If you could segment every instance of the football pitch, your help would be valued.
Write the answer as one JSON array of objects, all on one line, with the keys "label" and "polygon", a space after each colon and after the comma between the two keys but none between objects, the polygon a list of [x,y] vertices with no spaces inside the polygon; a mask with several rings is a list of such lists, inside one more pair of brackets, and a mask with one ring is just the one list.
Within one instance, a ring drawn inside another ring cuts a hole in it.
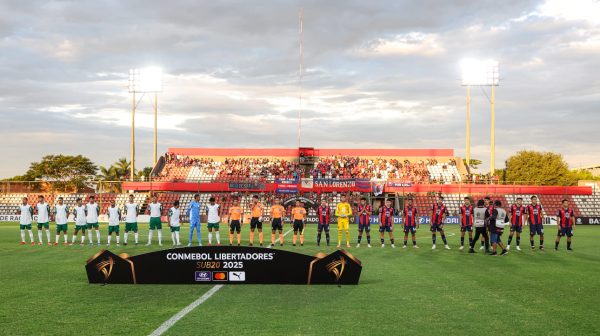
[{"label": "football pitch", "polygon": [[[417,234],[419,249],[402,249],[401,232],[397,232],[397,249],[379,247],[378,233],[373,231],[373,247],[368,249],[363,239],[362,247],[356,248],[356,227],[351,227],[352,247],[347,250],[361,260],[363,267],[360,284],[356,286],[252,285],[225,285],[167,330],[166,335],[474,335],[487,334],[510,335],[600,335],[600,227],[578,226],[573,241],[574,252],[567,252],[564,238],[558,252],[554,250],[555,227],[546,227],[546,252],[530,251],[528,235],[522,241],[523,252],[511,250],[508,256],[494,257],[479,252],[473,255],[458,249],[459,240],[458,227],[447,225],[447,232],[451,250],[444,250],[438,235],[438,250],[431,251],[431,237],[427,226],[422,226]],[[86,260],[105,246],[20,246],[18,224],[3,222],[0,226],[0,335],[148,335],[170,318],[211,289],[214,285],[88,285],[84,267]],[[316,226],[308,225],[305,247],[291,247],[291,233],[286,236],[286,248],[310,255],[333,251],[336,247],[316,247]],[[139,246],[111,246],[111,252],[136,255],[160,248],[142,246],[147,241],[147,225],[141,225]],[[163,248],[171,247],[170,232],[163,228]],[[187,243],[187,223],[182,231],[183,243]],[[243,239],[248,239],[248,226],[242,226]],[[102,241],[106,242],[106,224],[102,226]],[[221,229],[222,241],[228,241],[228,234]],[[337,240],[337,233],[333,228],[332,239]],[[270,241],[270,230],[264,237]],[[206,239],[205,224],[202,238]]]}]

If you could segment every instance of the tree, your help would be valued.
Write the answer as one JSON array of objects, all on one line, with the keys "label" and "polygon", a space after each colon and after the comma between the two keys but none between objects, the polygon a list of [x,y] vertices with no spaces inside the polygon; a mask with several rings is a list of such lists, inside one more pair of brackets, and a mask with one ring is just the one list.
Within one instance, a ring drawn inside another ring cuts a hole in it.
[{"label": "tree", "polygon": [[130,175],[131,163],[130,161],[127,161],[127,159],[123,157],[124,158],[119,158],[118,161],[113,164],[116,170],[117,176],[119,176],[119,180],[122,177],[126,177]]},{"label": "tree", "polygon": [[151,173],[153,168],[151,167],[146,167],[136,172],[136,177],[140,179],[147,180],[145,181],[149,180],[150,174]]},{"label": "tree", "polygon": [[470,163],[467,165],[467,163],[466,159],[463,159],[463,163],[467,166],[471,168],[474,169],[478,169],[478,166],[482,164],[482,161],[478,159],[470,159]]},{"label": "tree", "polygon": [[120,183],[108,183],[110,182],[119,181],[119,177],[118,174],[117,169],[114,165],[108,168],[100,165],[100,174],[97,176],[100,182],[99,185],[101,189],[113,192],[121,192],[121,187]]},{"label": "tree", "polygon": [[561,154],[549,152],[521,151],[510,157],[506,163],[506,180],[511,181],[544,185],[575,185],[578,179],[572,174],[563,158]]},{"label": "tree", "polygon": [[94,164],[90,159],[81,155],[75,156],[64,155],[47,155],[43,157],[41,161],[31,163],[29,168],[24,175],[14,177],[9,180],[18,181],[40,181],[53,182],[54,187],[65,190],[70,189],[74,191],[85,186],[85,182],[89,179],[90,176],[94,176],[98,168]]}]

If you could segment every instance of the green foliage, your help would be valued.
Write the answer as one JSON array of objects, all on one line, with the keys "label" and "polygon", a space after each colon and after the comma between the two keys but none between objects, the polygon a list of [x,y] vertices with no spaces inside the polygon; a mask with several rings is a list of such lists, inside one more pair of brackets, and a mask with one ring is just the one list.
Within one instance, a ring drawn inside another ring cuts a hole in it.
[{"label": "green foliage", "polygon": [[578,179],[572,174],[563,158],[561,154],[549,152],[521,151],[507,159],[506,170],[506,180],[511,181],[517,181],[525,183],[532,183],[538,185],[560,185],[564,186],[575,185]]},{"label": "green foliage", "polygon": [[463,164],[464,162],[465,166],[468,166],[473,169],[477,169],[480,164],[481,166],[482,162],[482,161],[478,159],[470,159],[470,161],[468,165],[466,159],[463,159]]},{"label": "green foliage", "polygon": [[90,159],[81,155],[73,156],[59,154],[61,155],[47,155],[43,157],[41,161],[31,163],[29,168],[25,174],[20,176],[16,176],[8,180],[15,181],[34,181],[38,180],[51,182],[54,189],[69,191],[68,190],[74,191],[85,186],[85,182],[89,179],[89,177],[94,175],[98,169]]}]

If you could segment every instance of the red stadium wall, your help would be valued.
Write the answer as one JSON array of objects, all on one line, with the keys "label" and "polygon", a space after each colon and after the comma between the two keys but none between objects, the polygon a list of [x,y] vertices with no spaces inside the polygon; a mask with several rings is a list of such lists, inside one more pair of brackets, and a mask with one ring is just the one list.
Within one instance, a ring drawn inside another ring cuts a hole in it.
[{"label": "red stadium wall", "polygon": [[[178,155],[191,156],[222,156],[235,157],[239,156],[244,157],[260,156],[285,157],[297,157],[299,154],[299,149],[272,148],[169,148],[168,151]],[[364,156],[371,157],[375,156],[394,157],[454,157],[454,149],[320,149],[314,148],[322,156],[342,155],[345,156]]]},{"label": "red stadium wall", "polygon": [[[497,194],[501,195],[508,194],[526,194],[549,195],[592,195],[592,188],[588,186],[574,186],[570,187],[550,186],[501,185],[487,185],[475,184],[459,185],[453,184],[447,185],[425,184],[401,188],[397,187],[393,189],[386,187],[386,192],[420,193],[435,192],[440,192],[444,194],[488,194],[492,195]],[[212,192],[243,191],[236,189],[230,189],[228,183],[196,183],[174,182],[124,182],[122,186],[124,190],[147,191],[177,191],[200,192]],[[315,187],[311,189],[303,188],[299,187],[299,191],[306,192],[313,191],[317,192],[346,191],[361,191],[356,188]],[[266,183],[266,190],[252,189],[242,190],[244,191],[255,192],[264,191],[273,192],[277,189],[277,185],[273,183]]]}]

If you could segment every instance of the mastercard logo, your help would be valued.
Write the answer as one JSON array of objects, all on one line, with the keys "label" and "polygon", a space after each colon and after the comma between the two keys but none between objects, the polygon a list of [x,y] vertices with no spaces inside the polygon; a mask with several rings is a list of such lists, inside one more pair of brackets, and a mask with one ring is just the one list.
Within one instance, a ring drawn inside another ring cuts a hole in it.
[{"label": "mastercard logo", "polygon": [[225,272],[214,272],[213,275],[213,280],[220,281],[226,281],[227,279],[227,273]]}]

